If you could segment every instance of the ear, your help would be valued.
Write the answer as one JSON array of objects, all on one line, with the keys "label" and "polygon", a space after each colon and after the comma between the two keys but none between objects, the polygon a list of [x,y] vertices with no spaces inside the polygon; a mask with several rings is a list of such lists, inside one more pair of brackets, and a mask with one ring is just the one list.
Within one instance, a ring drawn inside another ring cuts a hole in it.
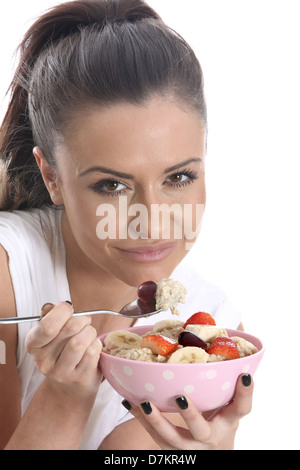
[{"label": "ear", "polygon": [[48,191],[52,201],[56,205],[63,205],[64,202],[63,199],[58,180],[57,172],[52,168],[46,160],[44,155],[40,147],[35,147],[33,150],[33,154],[35,158],[43,179]]}]

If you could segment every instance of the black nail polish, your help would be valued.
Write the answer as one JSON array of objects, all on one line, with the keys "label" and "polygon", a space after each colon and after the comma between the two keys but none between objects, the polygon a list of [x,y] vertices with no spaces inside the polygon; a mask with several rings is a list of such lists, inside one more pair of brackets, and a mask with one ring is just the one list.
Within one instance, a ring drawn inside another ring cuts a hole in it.
[{"label": "black nail polish", "polygon": [[147,401],[143,402],[142,402],[140,406],[141,406],[142,409],[145,414],[150,415],[152,411],[152,409],[151,404]]},{"label": "black nail polish", "polygon": [[71,301],[67,300],[65,302],[72,306],[72,305]]},{"label": "black nail polish", "polygon": [[122,401],[122,405],[129,411],[130,411],[132,407],[130,403],[125,399]]},{"label": "black nail polish", "polygon": [[188,408],[188,403],[186,398],[184,397],[186,396],[181,396],[176,398],[176,402],[180,409],[185,410]]},{"label": "black nail polish", "polygon": [[247,387],[251,385],[251,375],[249,374],[244,374],[242,377],[242,382],[245,387]]}]

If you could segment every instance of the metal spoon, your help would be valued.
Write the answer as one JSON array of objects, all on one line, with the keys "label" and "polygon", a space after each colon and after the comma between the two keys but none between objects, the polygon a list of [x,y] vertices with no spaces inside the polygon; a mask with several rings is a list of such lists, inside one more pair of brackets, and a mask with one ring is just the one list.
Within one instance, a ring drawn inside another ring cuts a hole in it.
[{"label": "metal spoon", "polygon": [[[157,310],[153,310],[155,307],[154,303],[144,304],[137,300],[136,300],[126,305],[118,312],[107,310],[102,310],[88,311],[78,312],[73,314],[74,317],[79,316],[92,315],[103,314],[107,314],[127,317],[132,318],[139,318],[151,316],[160,313],[164,309]],[[0,319],[0,324],[12,324],[30,322],[34,322],[42,320],[42,316],[35,316],[31,317],[14,317],[10,318]],[[176,302],[175,302],[170,305],[172,307]]]}]

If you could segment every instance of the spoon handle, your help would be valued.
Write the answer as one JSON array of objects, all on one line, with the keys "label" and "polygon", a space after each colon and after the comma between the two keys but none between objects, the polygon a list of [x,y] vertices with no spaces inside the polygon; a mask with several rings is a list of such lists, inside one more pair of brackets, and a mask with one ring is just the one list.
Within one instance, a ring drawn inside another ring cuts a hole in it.
[{"label": "spoon handle", "polygon": [[35,322],[41,320],[42,317],[40,316],[34,316],[32,317],[15,317],[0,319],[0,325],[3,324],[13,324],[31,322]]},{"label": "spoon handle", "polygon": [[[15,324],[33,322],[39,321],[43,318],[40,316],[34,316],[30,317],[15,317],[0,319],[0,325],[3,324]],[[88,315],[105,314],[120,315],[116,312],[107,310],[95,310],[97,311],[92,311],[80,312],[74,313],[73,316],[84,316]]]}]

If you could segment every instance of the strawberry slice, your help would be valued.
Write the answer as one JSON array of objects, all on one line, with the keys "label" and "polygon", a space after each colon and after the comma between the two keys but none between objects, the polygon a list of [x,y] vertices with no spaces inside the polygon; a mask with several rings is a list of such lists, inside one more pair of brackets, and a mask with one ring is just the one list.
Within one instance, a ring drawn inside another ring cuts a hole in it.
[{"label": "strawberry slice", "polygon": [[226,359],[230,360],[231,359],[235,359],[239,358],[239,353],[238,349],[237,344],[235,341],[228,337],[222,337],[220,336],[213,340],[210,346],[207,350],[208,355],[209,354],[213,354],[222,356]]},{"label": "strawberry slice", "polygon": [[216,325],[215,321],[212,316],[208,313],[202,312],[198,312],[194,314],[185,322],[183,328],[187,328],[185,327],[190,324],[195,324],[210,325],[214,326]]},{"label": "strawberry slice", "polygon": [[162,335],[152,334],[154,335],[149,335],[143,338],[140,345],[141,348],[148,348],[155,354],[163,356],[167,356],[175,351],[178,347],[177,341]]}]

